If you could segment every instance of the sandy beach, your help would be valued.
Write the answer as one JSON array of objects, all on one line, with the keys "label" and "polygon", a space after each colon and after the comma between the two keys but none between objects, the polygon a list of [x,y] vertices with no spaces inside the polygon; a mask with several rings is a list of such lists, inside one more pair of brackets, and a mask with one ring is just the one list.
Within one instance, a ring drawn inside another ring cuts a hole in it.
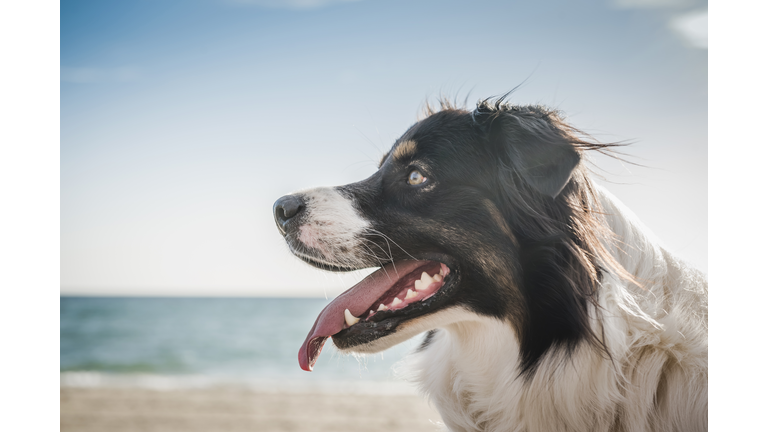
[{"label": "sandy beach", "polygon": [[413,395],[360,395],[281,393],[265,393],[233,388],[220,388],[185,390],[154,390],[134,388],[64,388],[60,390],[61,432],[139,432],[180,432],[299,431],[303,432],[353,430],[364,430],[368,432],[439,431],[439,414],[421,397]]}]

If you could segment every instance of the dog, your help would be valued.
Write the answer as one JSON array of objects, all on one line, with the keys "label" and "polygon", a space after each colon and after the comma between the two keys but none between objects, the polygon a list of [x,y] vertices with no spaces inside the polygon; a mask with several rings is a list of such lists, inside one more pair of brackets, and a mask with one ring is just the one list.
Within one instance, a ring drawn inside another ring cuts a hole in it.
[{"label": "dog", "polygon": [[292,254],[313,266],[338,273],[376,266],[377,270],[332,301],[319,315],[299,351],[300,368],[311,371],[328,337],[341,352],[376,353],[425,332],[425,337],[410,360],[415,378],[451,431],[707,431],[708,395],[708,284],[705,276],[659,245],[641,222],[610,193],[592,182],[584,161],[588,152],[612,152],[617,144],[600,144],[566,123],[561,113],[544,107],[512,105],[503,97],[480,100],[472,111],[444,102],[408,129],[382,158],[378,170],[366,180],[342,186],[312,189],[279,198],[272,208],[277,225]]}]

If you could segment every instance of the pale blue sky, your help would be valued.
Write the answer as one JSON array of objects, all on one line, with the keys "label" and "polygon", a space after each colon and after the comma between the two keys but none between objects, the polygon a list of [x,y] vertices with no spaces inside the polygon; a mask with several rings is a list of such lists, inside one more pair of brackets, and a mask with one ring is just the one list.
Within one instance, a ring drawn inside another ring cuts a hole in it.
[{"label": "pale blue sky", "polygon": [[613,161],[594,158],[607,171],[608,185],[671,249],[703,269],[707,270],[707,86],[706,3],[682,0],[626,0],[525,2],[365,1],[219,1],[213,0],[109,2],[64,0],[61,5],[61,281],[62,293],[137,294],[334,295],[354,282],[355,276],[328,275],[306,267],[289,255],[272,221],[271,204],[284,193],[312,186],[348,183],[370,175],[380,154],[413,122],[425,98],[443,93],[464,95],[471,90],[469,100],[502,93],[528,79],[512,99],[518,103],[542,103],[561,108],[573,124],[604,140],[632,140],[628,152],[650,168],[623,167]]}]

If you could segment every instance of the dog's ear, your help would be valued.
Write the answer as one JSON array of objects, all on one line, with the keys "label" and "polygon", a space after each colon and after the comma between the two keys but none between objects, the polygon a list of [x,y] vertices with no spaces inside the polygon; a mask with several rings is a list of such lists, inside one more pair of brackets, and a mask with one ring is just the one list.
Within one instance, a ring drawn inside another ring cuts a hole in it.
[{"label": "dog's ear", "polygon": [[499,110],[492,113],[482,113],[482,108],[478,107],[477,114],[488,114],[486,125],[491,143],[505,165],[501,170],[513,170],[534,189],[543,194],[554,198],[563,190],[581,159],[581,154],[573,144],[574,140],[567,131],[563,130],[561,122],[552,115],[535,110]]}]

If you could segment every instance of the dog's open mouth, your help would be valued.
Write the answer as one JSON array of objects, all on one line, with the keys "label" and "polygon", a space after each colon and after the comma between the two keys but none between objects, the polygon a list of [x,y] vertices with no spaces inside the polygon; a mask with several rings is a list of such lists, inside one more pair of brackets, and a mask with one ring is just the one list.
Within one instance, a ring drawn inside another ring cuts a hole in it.
[{"label": "dog's open mouth", "polygon": [[334,343],[340,348],[348,348],[367,343],[393,332],[401,322],[426,314],[436,308],[436,303],[443,297],[441,289],[452,279],[451,270],[447,265],[438,261],[423,261],[410,260],[389,263],[334,299],[319,315],[302,346],[299,353],[299,362],[302,369],[311,371],[328,337],[333,337]]}]

